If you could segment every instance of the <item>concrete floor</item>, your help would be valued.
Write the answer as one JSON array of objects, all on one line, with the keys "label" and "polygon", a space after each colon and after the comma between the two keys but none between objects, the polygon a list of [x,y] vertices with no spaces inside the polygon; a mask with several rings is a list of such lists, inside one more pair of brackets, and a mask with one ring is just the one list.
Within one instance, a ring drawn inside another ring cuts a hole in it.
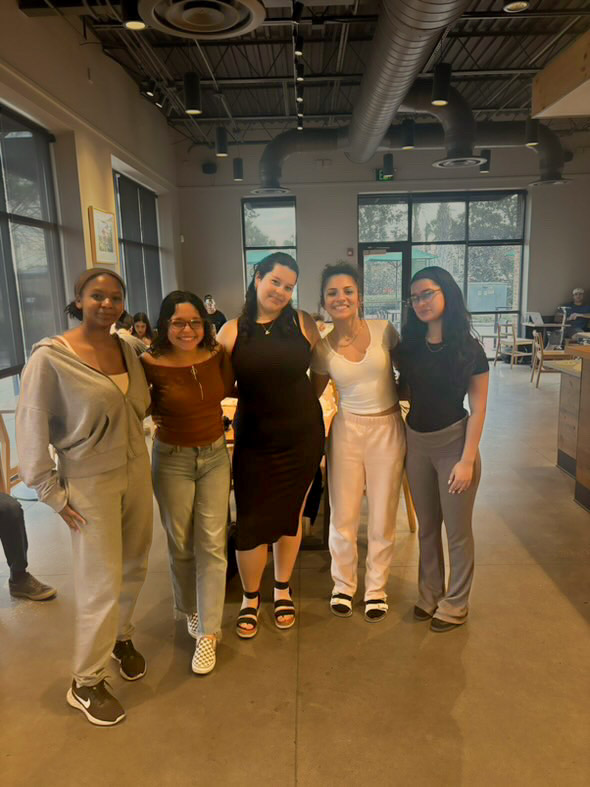
[{"label": "concrete floor", "polygon": [[400,510],[397,548],[389,585],[390,613],[384,622],[372,626],[363,621],[360,605],[351,619],[337,619],[329,613],[327,601],[331,588],[327,553],[301,553],[293,581],[300,622],[294,630],[282,634],[271,625],[270,572],[266,572],[261,630],[255,641],[240,641],[232,631],[240,596],[235,580],[229,592],[217,668],[210,676],[196,677],[189,671],[193,645],[183,622],[173,621],[164,539],[157,521],[148,578],[139,602],[135,643],[150,662],[146,678],[135,684],[125,683],[113,669],[113,688],[129,714],[121,726],[97,730],[65,703],[72,638],[72,583],[68,536],[64,524],[43,505],[25,503],[32,572],[59,588],[58,600],[43,604],[10,600],[6,562],[0,561],[0,783],[9,787],[47,785],[278,785],[392,785],[403,787],[573,786],[590,784],[590,722],[588,712],[590,515],[573,503],[573,481],[555,467],[558,375],[544,375],[539,391],[529,385],[526,369],[501,367],[492,372],[489,413],[482,449],[484,473],[476,507],[476,573],[469,623],[459,630],[437,635],[411,617],[416,585],[417,537],[408,531],[404,510]]}]

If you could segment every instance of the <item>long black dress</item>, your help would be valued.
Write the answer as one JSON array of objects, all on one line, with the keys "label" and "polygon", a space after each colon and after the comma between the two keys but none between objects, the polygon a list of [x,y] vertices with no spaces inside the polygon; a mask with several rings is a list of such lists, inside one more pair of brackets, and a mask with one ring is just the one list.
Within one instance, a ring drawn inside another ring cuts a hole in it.
[{"label": "long black dress", "polygon": [[296,536],[301,506],[321,460],[325,437],[321,407],[307,375],[311,352],[310,344],[301,332],[298,318],[294,316],[290,333],[281,332],[279,325],[270,325],[255,324],[250,337],[240,336],[240,323],[232,358],[238,389],[238,404],[235,421],[235,443],[233,461],[233,472],[237,514],[236,547],[240,550],[248,550],[262,544],[273,543],[284,535]]}]

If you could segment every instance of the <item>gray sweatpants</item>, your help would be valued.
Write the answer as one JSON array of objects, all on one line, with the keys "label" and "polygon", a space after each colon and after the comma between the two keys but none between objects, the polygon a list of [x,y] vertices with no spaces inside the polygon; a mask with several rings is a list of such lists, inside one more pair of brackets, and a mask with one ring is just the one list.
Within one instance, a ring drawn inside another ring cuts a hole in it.
[{"label": "gray sweatpants", "polygon": [[125,466],[87,478],[70,478],[65,480],[69,504],[85,518],[86,522],[79,533],[71,531],[72,538],[76,615],[73,675],[79,685],[94,685],[107,676],[106,670],[115,641],[129,639],[134,631],[131,620],[139,593],[144,583],[152,537],[153,511],[151,476],[148,451],[143,455],[133,458]]},{"label": "gray sweatpants", "polygon": [[[475,464],[473,481],[467,491],[460,494],[449,494],[448,481],[452,468],[461,458],[465,440],[467,417],[444,429],[434,432],[423,433],[414,431],[406,423],[407,441],[406,469],[419,524],[419,594],[417,606],[441,620],[454,623],[464,623],[468,613],[468,600],[474,573],[474,544],[472,530],[472,513],[481,473],[481,460],[478,452]],[[442,520],[446,528],[450,562],[448,588],[445,588],[445,575],[442,536]]]}]

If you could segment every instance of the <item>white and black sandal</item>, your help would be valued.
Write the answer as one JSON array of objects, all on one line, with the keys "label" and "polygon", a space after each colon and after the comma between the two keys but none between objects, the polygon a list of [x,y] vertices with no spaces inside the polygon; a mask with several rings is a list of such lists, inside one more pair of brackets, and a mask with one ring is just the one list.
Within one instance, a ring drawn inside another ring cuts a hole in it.
[{"label": "white and black sandal", "polygon": [[372,623],[381,621],[386,615],[388,611],[388,605],[385,599],[373,599],[365,601],[365,607],[364,616],[365,620]]},{"label": "white and black sandal", "polygon": [[333,614],[340,617],[348,617],[352,615],[352,597],[342,593],[332,593],[330,600],[330,608]]}]

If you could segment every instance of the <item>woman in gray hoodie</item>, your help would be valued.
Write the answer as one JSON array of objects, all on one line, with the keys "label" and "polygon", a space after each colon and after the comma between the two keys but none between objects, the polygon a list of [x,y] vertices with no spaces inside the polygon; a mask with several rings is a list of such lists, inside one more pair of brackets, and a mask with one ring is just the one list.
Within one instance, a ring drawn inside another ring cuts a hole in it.
[{"label": "woman in gray hoodie", "polygon": [[[61,336],[45,339],[35,345],[22,377],[22,390],[16,416],[17,440],[21,477],[28,486],[34,487],[40,500],[55,510],[70,528],[73,548],[75,597],[77,613],[73,681],[67,695],[68,704],[82,711],[91,723],[108,727],[125,718],[123,707],[105,686],[106,667],[111,657],[119,662],[122,677],[134,681],[146,673],[145,659],[133,648],[131,618],[146,572],[152,533],[152,495],[150,465],[141,422],[151,401],[142,366],[133,349],[109,329],[122,313],[126,286],[118,274],[106,269],[94,268],[85,271],[75,283],[75,299],[65,310],[82,324]],[[50,454],[50,445],[56,450],[57,467]]]}]

